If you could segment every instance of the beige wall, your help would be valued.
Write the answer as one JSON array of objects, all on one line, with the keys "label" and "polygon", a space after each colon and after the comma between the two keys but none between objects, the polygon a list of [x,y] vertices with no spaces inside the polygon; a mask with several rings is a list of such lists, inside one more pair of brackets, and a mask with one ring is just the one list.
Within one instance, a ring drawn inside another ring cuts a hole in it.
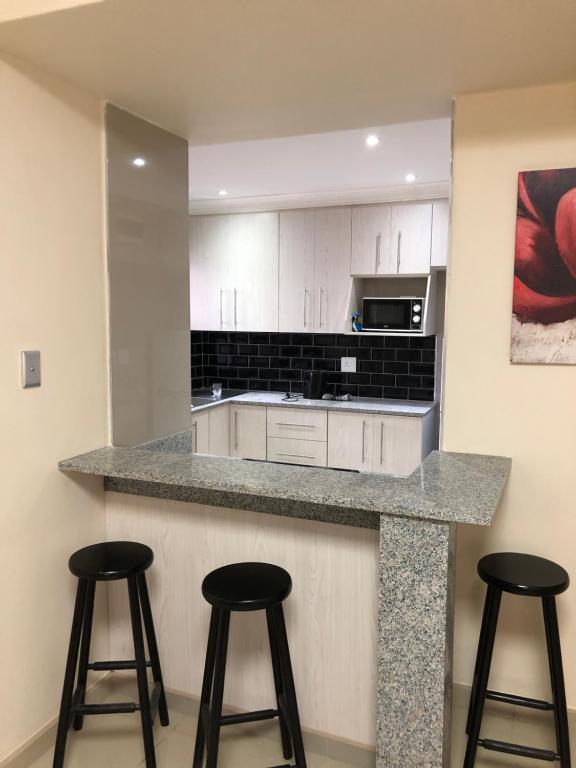
[{"label": "beige wall", "polygon": [[[95,99],[0,57],[0,428],[0,603],[3,619],[0,634],[0,760],[18,748],[57,714],[76,584],[67,569],[67,559],[74,549],[104,537],[104,498],[99,482],[76,481],[57,472],[57,460],[107,443],[107,371],[104,252],[103,245],[103,123],[100,105]],[[25,349],[42,350],[43,383],[40,389],[21,389],[19,375],[19,352]],[[108,650],[105,634],[97,639],[102,654]]]},{"label": "beige wall", "polygon": [[[448,289],[444,432],[444,449],[508,455],[513,458],[512,476],[494,527],[489,531],[462,526],[458,536],[455,677],[457,682],[470,682],[484,591],[475,572],[477,559],[488,551],[513,550],[542,554],[563,564],[576,580],[576,367],[520,366],[509,363],[517,172],[521,170],[576,166],[576,84],[540,88],[465,96],[456,100],[455,113],[452,248]],[[504,599],[501,631],[497,641],[492,687],[520,693],[547,694],[545,648],[538,601],[508,597]],[[564,651],[569,706],[576,707],[576,585],[558,601]]]}]

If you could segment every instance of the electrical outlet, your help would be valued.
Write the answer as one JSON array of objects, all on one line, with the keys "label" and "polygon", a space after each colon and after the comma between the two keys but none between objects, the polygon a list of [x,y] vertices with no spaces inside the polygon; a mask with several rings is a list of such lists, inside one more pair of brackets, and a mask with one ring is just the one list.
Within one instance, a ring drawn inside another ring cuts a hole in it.
[{"label": "electrical outlet", "polygon": [[356,372],[356,357],[341,357],[341,372]]}]

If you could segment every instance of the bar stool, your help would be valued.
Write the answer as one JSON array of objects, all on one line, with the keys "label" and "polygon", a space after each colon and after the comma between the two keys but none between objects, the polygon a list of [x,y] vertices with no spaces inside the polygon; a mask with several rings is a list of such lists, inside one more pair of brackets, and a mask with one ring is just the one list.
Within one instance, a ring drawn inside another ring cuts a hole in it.
[{"label": "bar stool", "polygon": [[[157,710],[163,727],[170,724],[145,573],[152,563],[154,556],[149,546],[132,542],[107,542],[86,547],[74,553],[69,560],[69,568],[78,579],[78,585],[63,689],[53,764],[53,768],[62,768],[64,761],[67,733],[72,722],[75,730],[82,730],[84,715],[130,713],[140,711],[144,744],[146,768],[156,768],[153,734],[153,724]],[[89,658],[96,582],[127,579],[135,654],[135,660],[90,662]],[[99,671],[122,670],[136,670],[140,703],[85,704],[88,670]],[[154,685],[149,697],[147,667],[152,669]],[[142,624],[143,618],[150,659],[146,661]]]},{"label": "bar stool", "polygon": [[[206,745],[206,768],[216,768],[218,755],[220,726],[278,718],[284,759],[289,760],[295,755],[295,768],[306,768],[306,762],[282,604],[291,592],[292,584],[290,575],[282,568],[267,563],[239,563],[222,567],[208,574],[202,584],[203,596],[212,607],[193,764],[193,768],[201,768]],[[223,716],[222,708],[230,617],[231,611],[254,611],[265,609],[277,703],[277,708]],[[286,764],[276,768],[291,768]]]},{"label": "bar stool", "polygon": [[[466,731],[468,738],[464,768],[473,768],[478,746],[493,751],[549,761],[560,761],[561,768],[571,768],[568,722],[560,641],[555,600],[555,596],[565,591],[569,584],[569,575],[562,567],[546,559],[531,555],[515,553],[495,553],[483,557],[478,563],[478,574],[488,584],[469,707]],[[542,601],[552,693],[552,703],[544,701],[487,689],[502,592],[523,596],[540,597]],[[479,737],[484,706],[486,699],[547,711],[553,711],[555,723],[557,751],[542,749]]]}]

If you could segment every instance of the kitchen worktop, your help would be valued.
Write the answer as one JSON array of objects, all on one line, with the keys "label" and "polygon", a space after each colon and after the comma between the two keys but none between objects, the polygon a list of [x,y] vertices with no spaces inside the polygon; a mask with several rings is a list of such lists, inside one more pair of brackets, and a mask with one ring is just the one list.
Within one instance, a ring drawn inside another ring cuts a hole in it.
[{"label": "kitchen worktop", "polygon": [[228,458],[161,452],[142,447],[128,448],[106,447],[60,462],[59,470],[106,477],[106,489],[120,492],[285,515],[365,527],[378,528],[380,515],[391,515],[449,522],[462,522],[483,525],[490,524],[510,470],[510,458],[433,451],[413,474],[405,478]]},{"label": "kitchen worktop", "polygon": [[436,407],[436,403],[424,401],[389,399],[365,398],[356,397],[349,401],[342,401],[315,399],[305,399],[299,395],[297,400],[283,400],[286,394],[282,393],[253,391],[225,399],[212,401],[192,408],[192,413],[194,414],[204,410],[232,403],[237,403],[251,405],[264,405],[268,407],[293,407],[344,412],[354,412],[387,415],[397,415],[419,417],[425,416]]}]

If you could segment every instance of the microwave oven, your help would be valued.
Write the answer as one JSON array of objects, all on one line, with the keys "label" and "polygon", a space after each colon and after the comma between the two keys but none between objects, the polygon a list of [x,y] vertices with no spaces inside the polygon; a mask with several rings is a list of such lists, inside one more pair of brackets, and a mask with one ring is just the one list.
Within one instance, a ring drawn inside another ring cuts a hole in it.
[{"label": "microwave oven", "polygon": [[425,299],[418,297],[400,297],[396,298],[382,297],[365,297],[363,301],[362,316],[362,331],[391,332],[423,333],[423,323],[425,303]]}]

